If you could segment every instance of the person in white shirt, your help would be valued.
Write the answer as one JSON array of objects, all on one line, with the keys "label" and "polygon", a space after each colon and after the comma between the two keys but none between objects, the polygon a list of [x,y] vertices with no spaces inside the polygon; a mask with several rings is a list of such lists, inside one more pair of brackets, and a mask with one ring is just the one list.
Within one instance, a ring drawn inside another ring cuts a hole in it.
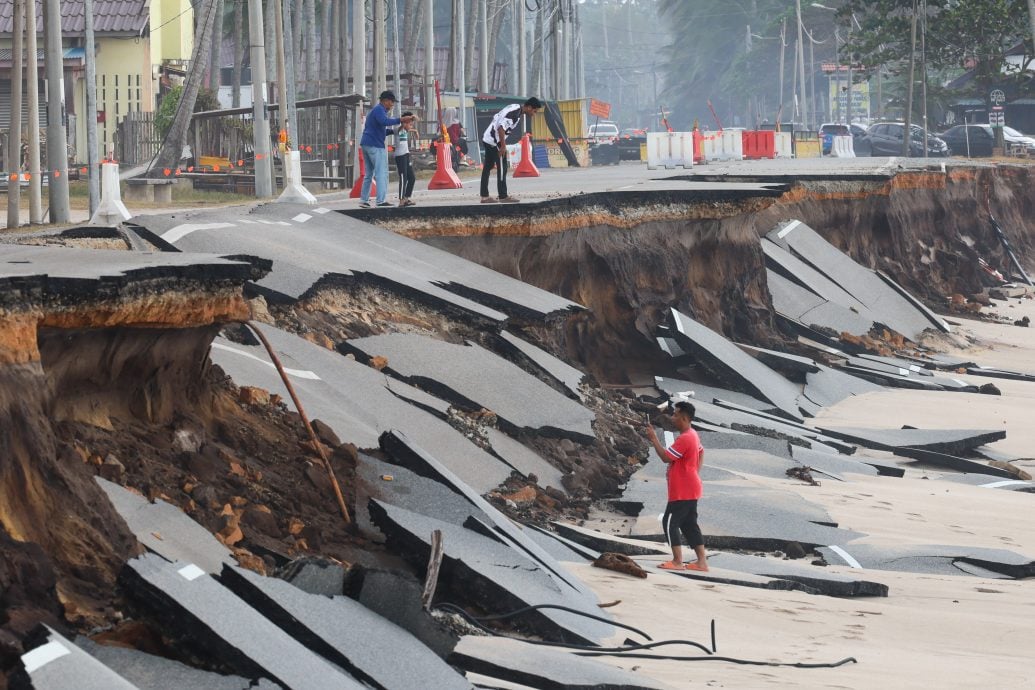
[{"label": "person in white shirt", "polygon": [[[508,165],[507,149],[507,134],[515,129],[523,115],[533,116],[544,106],[537,98],[531,97],[522,104],[512,104],[505,107],[498,112],[482,136],[483,162],[480,191],[482,203],[492,203],[496,202],[513,203],[519,200],[508,195],[506,181]],[[489,176],[494,167],[497,171],[497,185],[498,199],[489,196]]]},{"label": "person in white shirt", "polygon": [[[399,207],[416,204],[411,198],[415,182],[415,175],[412,163],[409,147],[411,141],[415,140],[416,135],[411,122],[402,122],[395,131],[395,160],[399,181]],[[405,112],[403,118],[413,113]]]}]

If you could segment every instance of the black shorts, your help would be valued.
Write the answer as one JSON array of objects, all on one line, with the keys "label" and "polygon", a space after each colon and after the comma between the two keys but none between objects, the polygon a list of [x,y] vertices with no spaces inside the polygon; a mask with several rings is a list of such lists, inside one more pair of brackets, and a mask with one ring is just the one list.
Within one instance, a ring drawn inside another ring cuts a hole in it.
[{"label": "black shorts", "polygon": [[694,548],[703,545],[703,537],[697,522],[697,500],[683,500],[681,501],[670,501],[667,505],[662,521],[664,529],[669,546],[680,545],[680,531],[685,538],[689,547]]}]

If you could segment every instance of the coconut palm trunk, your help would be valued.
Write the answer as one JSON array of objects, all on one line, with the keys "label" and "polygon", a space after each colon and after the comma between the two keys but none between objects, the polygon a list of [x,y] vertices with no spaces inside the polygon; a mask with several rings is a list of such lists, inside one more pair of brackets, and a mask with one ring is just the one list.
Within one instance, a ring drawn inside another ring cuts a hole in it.
[{"label": "coconut palm trunk", "polygon": [[200,0],[198,7],[199,16],[190,65],[184,87],[175,115],[157,156],[145,177],[163,177],[163,169],[175,169],[187,140],[188,131],[197,96],[205,77],[206,69],[210,62],[211,51],[213,46],[219,0]]}]

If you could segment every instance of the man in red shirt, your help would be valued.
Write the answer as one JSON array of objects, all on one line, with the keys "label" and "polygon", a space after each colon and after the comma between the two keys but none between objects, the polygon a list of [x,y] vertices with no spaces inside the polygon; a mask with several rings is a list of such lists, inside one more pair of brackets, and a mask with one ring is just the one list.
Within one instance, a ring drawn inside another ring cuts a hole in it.
[{"label": "man in red shirt", "polygon": [[[661,569],[708,571],[707,559],[701,532],[697,522],[697,505],[703,490],[699,469],[703,461],[703,451],[698,434],[691,426],[695,412],[694,407],[687,401],[676,402],[672,420],[680,434],[668,449],[662,446],[652,425],[647,424],[647,435],[659,457],[667,464],[668,502],[663,518],[663,527],[674,558],[660,565]],[[683,564],[680,531],[697,556],[696,562]]]}]

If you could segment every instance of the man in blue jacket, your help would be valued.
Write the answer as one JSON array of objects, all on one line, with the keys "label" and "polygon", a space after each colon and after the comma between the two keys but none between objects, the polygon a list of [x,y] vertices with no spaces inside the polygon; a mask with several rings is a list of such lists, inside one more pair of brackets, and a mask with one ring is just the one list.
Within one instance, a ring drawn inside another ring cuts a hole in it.
[{"label": "man in blue jacket", "polygon": [[383,91],[379,97],[379,103],[367,114],[360,144],[364,159],[365,168],[360,197],[360,208],[370,208],[370,190],[372,179],[376,184],[376,206],[381,207],[392,206],[386,200],[388,189],[388,160],[385,139],[388,128],[407,122],[412,122],[417,118],[412,115],[394,118],[388,116],[394,106],[396,99],[393,91]]}]

